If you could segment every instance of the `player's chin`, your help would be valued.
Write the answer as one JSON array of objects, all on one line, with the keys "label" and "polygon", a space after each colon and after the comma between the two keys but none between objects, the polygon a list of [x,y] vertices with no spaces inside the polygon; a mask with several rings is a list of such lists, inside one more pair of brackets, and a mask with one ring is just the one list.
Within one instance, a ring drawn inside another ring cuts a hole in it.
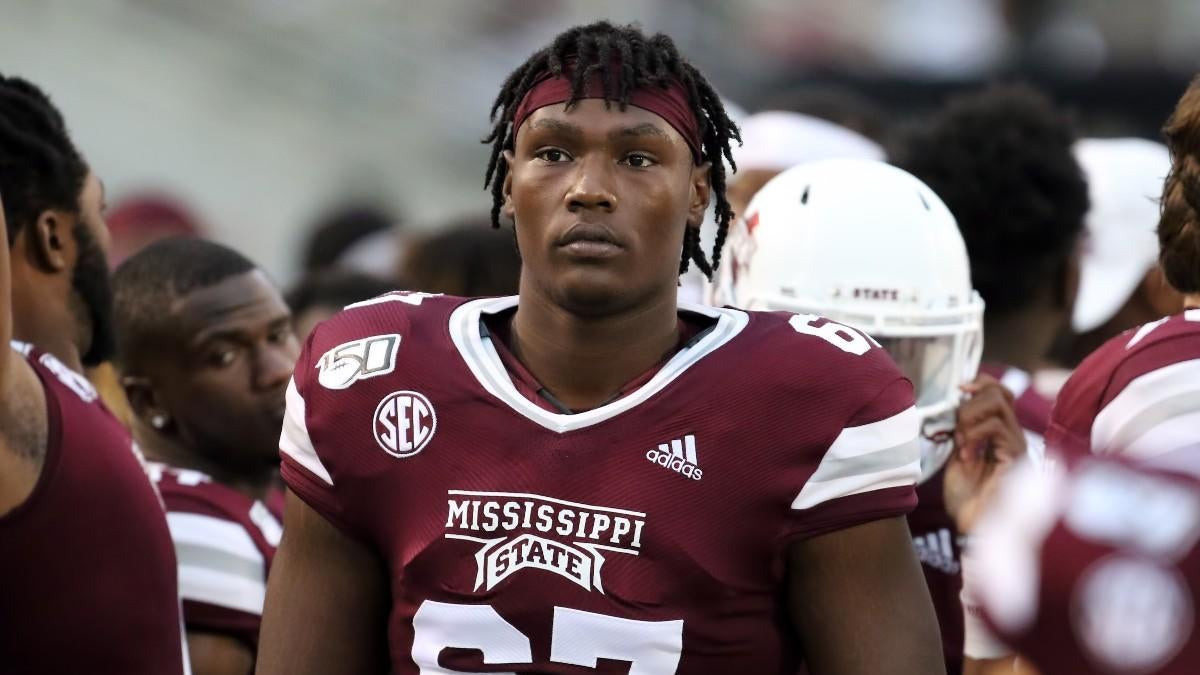
[{"label": "player's chin", "polygon": [[624,310],[634,301],[636,294],[630,289],[628,277],[615,270],[607,269],[590,269],[588,270],[574,270],[560,278],[556,294],[559,304],[573,313],[582,316],[605,316]]}]

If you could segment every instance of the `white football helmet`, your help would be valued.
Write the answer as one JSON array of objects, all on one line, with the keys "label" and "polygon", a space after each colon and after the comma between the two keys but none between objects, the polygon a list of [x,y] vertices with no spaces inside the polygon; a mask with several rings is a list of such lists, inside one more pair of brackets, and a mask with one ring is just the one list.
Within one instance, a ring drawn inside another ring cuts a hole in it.
[{"label": "white football helmet", "polygon": [[711,301],[752,310],[776,310],[819,315],[866,332],[885,348],[915,385],[918,411],[923,419],[922,481],[938,471],[951,453],[954,412],[960,399],[959,385],[975,379],[981,357],[983,300],[972,288],[966,247],[951,212],[931,189],[903,170],[877,161],[838,159],[808,163],[787,170],[767,183],[751,201],[745,216],[731,226],[718,279],[713,286]]}]

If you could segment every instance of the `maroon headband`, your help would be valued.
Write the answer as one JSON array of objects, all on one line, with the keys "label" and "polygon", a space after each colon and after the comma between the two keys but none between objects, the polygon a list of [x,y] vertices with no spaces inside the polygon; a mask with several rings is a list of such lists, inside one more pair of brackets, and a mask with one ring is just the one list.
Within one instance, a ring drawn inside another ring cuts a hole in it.
[{"label": "maroon headband", "polygon": [[[662,117],[682,136],[691,149],[695,163],[699,164],[702,159],[702,148],[698,122],[689,105],[688,94],[680,83],[672,80],[668,87],[651,86],[634,88],[629,95],[629,103]],[[528,116],[539,108],[571,101],[571,81],[565,75],[553,76],[547,72],[532,86],[517,107],[513,117],[513,137]],[[602,79],[597,74],[588,79],[579,98],[595,98],[612,99],[606,95]]]}]

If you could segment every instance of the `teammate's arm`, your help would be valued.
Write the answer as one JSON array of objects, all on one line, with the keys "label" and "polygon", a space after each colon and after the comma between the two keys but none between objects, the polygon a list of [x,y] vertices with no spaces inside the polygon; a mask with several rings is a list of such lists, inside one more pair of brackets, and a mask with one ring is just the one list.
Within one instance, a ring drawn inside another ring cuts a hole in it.
[{"label": "teammate's arm", "polygon": [[388,587],[384,573],[376,557],[367,549],[344,534],[299,498],[289,491],[285,514],[284,534],[270,571],[258,653],[257,674],[262,675],[325,675],[335,673],[387,673],[386,635]]},{"label": "teammate's arm", "polygon": [[254,668],[254,654],[250,647],[240,640],[229,636],[205,632],[187,631],[187,639],[192,675],[250,675]]},{"label": "teammate's arm", "polygon": [[858,675],[862,673],[888,673],[892,675],[927,675],[945,673],[939,632],[932,604],[904,517],[895,517],[875,521],[796,542],[788,550],[788,577],[790,614],[812,675]]}]

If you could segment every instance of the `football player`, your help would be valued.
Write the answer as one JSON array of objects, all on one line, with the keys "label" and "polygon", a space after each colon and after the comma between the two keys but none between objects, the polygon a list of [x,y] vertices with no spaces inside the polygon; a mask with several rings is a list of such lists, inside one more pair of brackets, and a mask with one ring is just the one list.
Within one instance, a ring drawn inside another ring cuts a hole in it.
[{"label": "football player", "polygon": [[916,130],[900,143],[895,163],[921,180],[945,201],[962,231],[970,259],[973,283],[989,307],[984,320],[984,346],[982,371],[999,379],[1015,396],[1018,419],[1029,434],[1031,445],[1040,446],[1048,424],[1052,402],[1034,387],[1031,374],[1043,366],[1058,332],[1069,321],[1078,277],[1078,248],[1088,202],[1087,184],[1072,151],[1075,136],[1064,115],[1035,90],[1019,85],[998,85],[954,100],[925,127]]},{"label": "football player", "polygon": [[1200,168],[1200,84],[1192,82],[1164,129],[1173,164],[1163,187],[1161,216],[1158,223],[1159,263],[1167,282],[1184,297],[1184,311],[1152,321],[1114,337],[1081,363],[1058,396],[1047,441],[1054,447],[1069,451],[1119,449],[1122,453],[1144,460],[1168,462],[1173,451],[1200,442]]},{"label": "football player", "polygon": [[493,154],[487,175],[494,197],[493,218],[512,217],[523,261],[519,296],[478,300],[398,293],[357,304],[315,330],[302,350],[289,395],[281,447],[289,493],[284,536],[270,579],[258,667],[264,675],[353,672],[438,673],[464,672],[693,674],[793,672],[804,662],[817,675],[944,673],[936,623],[903,515],[914,507],[919,457],[912,387],[879,346],[855,330],[816,317],[676,305],[676,279],[682,268],[715,266],[696,242],[710,196],[723,232],[732,216],[724,193],[725,159],[738,136],[711,87],[664,35],[600,23],[570,29],[511,73],[494,105]]},{"label": "football player", "polygon": [[157,241],[126,260],[114,273],[115,321],[122,384],[135,415],[134,434],[151,462],[150,471],[162,494],[179,565],[179,583],[194,674],[244,675],[252,671],[268,571],[281,535],[280,514],[271,512],[278,474],[278,437],[284,411],[284,392],[299,350],[287,305],[271,281],[246,257],[220,244],[192,238],[170,238]]},{"label": "football player", "polygon": [[[730,283],[718,287],[715,301],[753,310],[780,310],[827,318],[864,331],[885,347],[915,386],[917,409],[922,425],[922,473],[918,508],[907,518],[938,616],[948,673],[963,671],[964,617],[960,599],[962,563],[960,537],[966,530],[954,518],[974,506],[973,481],[960,462],[944,467],[956,445],[965,451],[983,444],[994,463],[1008,463],[1025,453],[1025,442],[1013,410],[1011,395],[988,375],[976,378],[982,346],[983,301],[972,288],[966,248],[952,215],[934,192],[903,170],[873,160],[829,160],[796,166],[773,179],[751,200],[746,217],[735,222],[728,240],[724,278]],[[971,656],[993,656],[981,651],[975,625],[966,638]]]},{"label": "football player", "polygon": [[[979,578],[974,591],[1000,635],[1047,673],[1079,672],[1184,674],[1194,672],[1200,653],[1200,636],[1194,630],[1196,602],[1200,595],[1200,412],[1200,105],[1200,79],[1184,93],[1164,130],[1173,163],[1162,192],[1162,213],[1158,224],[1159,262],[1167,281],[1184,296],[1185,310],[1114,337],[1080,365],[1057,399],[1047,439],[1048,447],[1063,457],[1040,472],[1029,469],[1014,472],[980,526]],[[1121,455],[1122,463],[1091,458],[1088,453]]]},{"label": "football player", "polygon": [[7,673],[171,674],[184,672],[174,552],[161,502],[145,474],[127,430],[100,404],[97,392],[82,374],[83,367],[105,361],[112,347],[103,186],[72,143],[60,113],[41,90],[25,80],[0,76],[0,196],[7,243],[0,251],[0,522],[0,662]]}]

